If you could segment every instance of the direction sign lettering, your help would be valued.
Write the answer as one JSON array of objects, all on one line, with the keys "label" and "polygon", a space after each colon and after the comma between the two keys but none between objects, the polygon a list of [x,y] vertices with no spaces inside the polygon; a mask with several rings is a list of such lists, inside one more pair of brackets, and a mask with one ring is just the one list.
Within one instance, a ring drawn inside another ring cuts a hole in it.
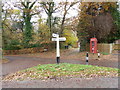
[{"label": "direction sign lettering", "polygon": [[59,35],[54,33],[52,35],[53,37],[57,37]]},{"label": "direction sign lettering", "polygon": [[[65,37],[61,37],[60,36],[59,41],[66,41],[66,38]],[[57,38],[52,38],[52,41],[57,41]]]}]

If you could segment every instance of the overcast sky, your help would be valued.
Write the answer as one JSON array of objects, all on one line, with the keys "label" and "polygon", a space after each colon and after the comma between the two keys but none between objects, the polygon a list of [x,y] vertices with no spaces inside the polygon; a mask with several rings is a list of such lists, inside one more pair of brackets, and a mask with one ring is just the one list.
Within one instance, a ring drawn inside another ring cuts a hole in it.
[{"label": "overcast sky", "polygon": [[[66,16],[66,17],[70,18],[71,17],[77,16],[78,12],[76,9],[78,9],[78,7],[79,3],[75,5],[71,8]],[[7,1],[7,3],[8,3],[13,7],[15,8],[13,9],[18,9],[16,8],[12,5],[13,2],[14,3],[18,2],[18,0],[14,0],[16,1],[12,0],[12,2],[11,4],[11,1],[9,0],[4,0],[3,2],[5,3]],[[55,12],[57,13],[53,13],[53,16],[62,17],[63,12]],[[45,12],[43,12],[39,14],[43,15],[42,16],[42,18],[47,18],[47,16]],[[66,0],[58,0],[57,1],[61,1],[62,2]],[[37,20],[37,18],[35,19],[36,18],[32,19],[32,21],[35,20]],[[72,1],[71,2],[75,0],[68,0],[70,1],[68,2]],[[37,0],[39,1],[41,0]],[[53,0],[55,1],[57,0],[55,0]],[[37,2],[36,4],[38,4]],[[32,1],[33,3],[33,0]],[[49,0],[49,1],[50,1],[51,0]],[[57,3],[58,3],[59,2],[57,2]],[[8,4],[6,4],[6,5],[7,5]],[[74,9],[73,10],[73,8],[74,8]]]},{"label": "overcast sky", "polygon": [[[78,9],[79,4],[77,4],[73,6],[74,7],[70,9],[66,17],[70,18],[71,17],[77,16],[78,12],[76,9]],[[8,2],[17,2],[21,0],[2,0],[2,2],[6,2],[7,1],[7,4]],[[62,16],[62,13],[60,12],[54,13],[53,16],[58,16],[58,17],[61,17]],[[47,18],[47,16],[45,12],[44,12],[41,14],[42,15],[42,18]],[[57,1],[57,4],[58,2],[63,2],[67,0],[52,0],[56,2]],[[78,0],[68,0],[69,2],[78,1]],[[36,18],[32,19],[33,22],[35,20],[36,22],[37,18],[35,19]],[[119,1],[119,10],[120,10],[120,0],[118,0]],[[115,0],[105,0],[105,1],[115,1]],[[51,0],[44,0],[44,1],[51,1]],[[86,1],[93,1],[93,0],[86,0]],[[33,2],[34,0],[28,0]],[[38,0],[38,1],[43,1],[43,0]],[[99,0],[94,0],[94,1],[99,1]],[[24,1],[24,0],[21,1]],[[80,0],[79,0],[80,1]],[[100,1],[101,1],[101,0]],[[74,9],[73,8],[74,8]]]},{"label": "overcast sky", "polygon": [[[84,1],[84,2],[101,2],[104,1],[104,2],[115,2],[115,1],[120,1],[120,0],[79,0],[79,1]],[[5,2],[5,1],[17,2],[20,1],[20,0],[2,0],[2,2]],[[64,2],[64,1],[66,1],[66,0],[53,0],[53,1],[62,2],[62,1]],[[47,1],[48,2],[48,1],[52,1],[52,0],[36,0],[40,2],[40,1]],[[78,0],[68,0],[69,2],[78,1]],[[32,1],[33,2],[34,0],[28,0],[28,1]],[[21,0],[21,1],[25,1],[25,0]],[[27,0],[26,0],[27,1]]]}]

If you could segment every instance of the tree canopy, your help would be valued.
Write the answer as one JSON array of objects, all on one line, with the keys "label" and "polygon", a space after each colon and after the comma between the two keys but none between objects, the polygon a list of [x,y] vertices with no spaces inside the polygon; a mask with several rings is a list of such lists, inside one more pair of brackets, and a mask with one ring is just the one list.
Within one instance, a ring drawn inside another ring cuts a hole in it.
[{"label": "tree canopy", "polygon": [[[115,38],[118,30],[117,31],[118,25],[115,24],[117,23],[115,23],[117,19],[113,19],[115,18],[119,18],[119,15],[115,15],[115,13],[119,14],[118,10],[117,9],[118,7],[116,2],[82,2],[79,8],[80,8],[79,18],[78,29],[77,29],[79,40],[82,44],[83,48],[88,41],[89,43],[90,38],[95,37],[98,39],[98,42],[103,43],[112,43],[115,39],[119,39],[117,38]],[[114,9],[115,11],[113,12],[112,10]],[[117,22],[119,22],[118,20]]]},{"label": "tree canopy", "polygon": [[[17,2],[8,2],[2,3],[2,18],[3,42],[3,46],[8,49],[11,47],[20,49],[21,48],[28,48],[34,46],[40,46],[42,42],[46,41],[47,42],[51,41],[52,35],[52,33],[59,33],[61,37],[62,36],[65,36],[67,39],[66,44],[71,44],[74,46],[77,41],[81,42],[81,46],[85,49],[85,44],[89,42],[90,38],[95,37],[97,38],[99,43],[111,43],[118,39],[120,39],[120,12],[118,9],[118,4],[115,2],[89,2],[75,1],[71,2],[67,0],[59,2],[58,2],[51,0],[51,2],[38,2],[38,0],[30,1],[23,0],[22,2],[21,0]],[[75,14],[73,11],[75,11],[79,13],[74,16],[71,16]]]}]

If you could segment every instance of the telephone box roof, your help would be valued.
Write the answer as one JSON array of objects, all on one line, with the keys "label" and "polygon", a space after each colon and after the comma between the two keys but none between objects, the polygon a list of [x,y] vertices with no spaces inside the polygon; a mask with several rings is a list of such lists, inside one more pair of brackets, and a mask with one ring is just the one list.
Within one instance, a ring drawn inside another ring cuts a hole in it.
[{"label": "telephone box roof", "polygon": [[97,38],[91,38],[90,41],[97,41]]}]

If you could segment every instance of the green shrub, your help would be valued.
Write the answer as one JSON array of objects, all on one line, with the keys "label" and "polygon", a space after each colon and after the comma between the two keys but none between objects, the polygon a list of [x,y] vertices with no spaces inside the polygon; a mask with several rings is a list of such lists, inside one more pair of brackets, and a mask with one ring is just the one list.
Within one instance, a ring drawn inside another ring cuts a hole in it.
[{"label": "green shrub", "polygon": [[109,53],[103,52],[100,53],[104,55],[109,55]]},{"label": "green shrub", "polygon": [[34,44],[24,45],[24,48],[33,48],[37,47],[41,47],[43,46],[39,43]]},{"label": "green shrub", "polygon": [[19,41],[17,40],[11,40],[9,44],[4,44],[3,49],[4,50],[18,50],[22,48],[23,48]]},{"label": "green shrub", "polygon": [[2,49],[5,50],[17,50],[21,49],[21,46],[19,45],[4,45],[6,46]]}]

